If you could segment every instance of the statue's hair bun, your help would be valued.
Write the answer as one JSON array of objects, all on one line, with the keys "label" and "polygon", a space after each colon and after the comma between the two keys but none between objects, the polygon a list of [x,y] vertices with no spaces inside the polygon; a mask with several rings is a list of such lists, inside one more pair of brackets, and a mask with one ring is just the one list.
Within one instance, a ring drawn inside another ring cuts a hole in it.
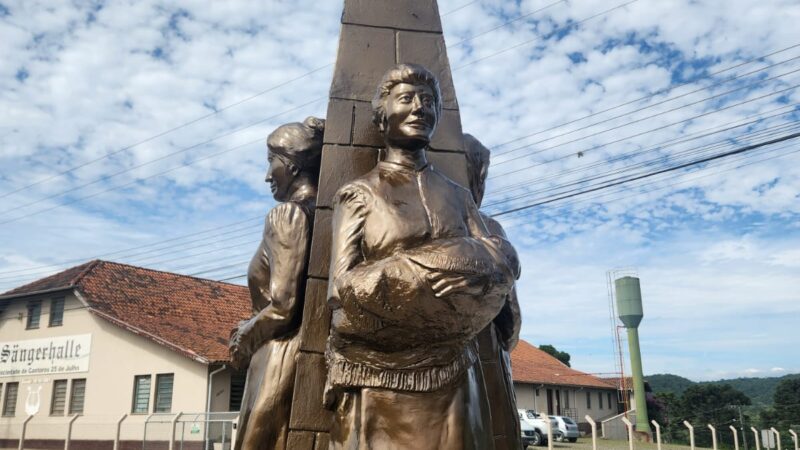
[{"label": "statue's hair bun", "polygon": [[314,130],[315,134],[321,134],[324,132],[325,124],[325,119],[317,118],[318,117],[309,116],[304,120],[303,124],[309,128]]}]

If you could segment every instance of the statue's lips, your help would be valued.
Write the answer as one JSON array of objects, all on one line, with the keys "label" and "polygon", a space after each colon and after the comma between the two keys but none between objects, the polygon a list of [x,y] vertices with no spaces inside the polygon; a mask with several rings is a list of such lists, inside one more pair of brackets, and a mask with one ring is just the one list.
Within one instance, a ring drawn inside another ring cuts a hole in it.
[{"label": "statue's lips", "polygon": [[416,129],[423,130],[427,130],[433,127],[432,126],[432,125],[425,121],[421,120],[414,120],[416,121],[407,122],[406,125]]}]

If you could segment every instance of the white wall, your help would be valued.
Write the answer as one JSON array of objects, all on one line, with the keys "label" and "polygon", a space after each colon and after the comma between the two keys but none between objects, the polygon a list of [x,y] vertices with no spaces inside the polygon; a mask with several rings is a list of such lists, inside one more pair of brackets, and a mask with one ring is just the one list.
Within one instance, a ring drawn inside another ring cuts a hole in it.
[{"label": "white wall", "polygon": [[[16,436],[19,423],[25,415],[25,403],[29,388],[35,390],[41,387],[40,411],[30,423],[30,429],[45,430],[49,428],[61,438],[64,434],[63,426],[55,426],[65,422],[64,417],[50,417],[53,380],[86,378],[84,414],[76,423],[89,430],[88,423],[98,423],[97,430],[107,438],[108,428],[105,424],[118,418],[125,413],[131,413],[134,379],[136,375],[151,375],[150,412],[154,408],[156,384],[156,375],[162,373],[174,373],[172,411],[203,412],[206,406],[208,366],[193,360],[148,339],[125,330],[89,312],[75,295],[67,294],[66,299],[63,326],[48,327],[50,297],[42,297],[42,315],[39,329],[26,330],[27,299],[13,300],[0,315],[0,347],[4,342],[60,336],[92,334],[89,372],[64,374],[0,377],[0,383],[19,382],[19,396],[15,418],[0,417],[0,438]],[[227,399],[227,383],[215,392],[215,397]],[[143,417],[131,417],[129,423],[140,422]]]}]

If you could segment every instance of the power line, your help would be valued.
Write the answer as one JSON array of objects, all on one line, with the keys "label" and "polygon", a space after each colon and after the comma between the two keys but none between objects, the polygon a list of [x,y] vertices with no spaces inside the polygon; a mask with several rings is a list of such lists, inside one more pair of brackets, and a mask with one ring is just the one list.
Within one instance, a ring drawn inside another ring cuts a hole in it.
[{"label": "power line", "polygon": [[[561,32],[580,25],[601,16],[605,15],[634,3],[639,0],[631,0],[588,17],[576,22],[571,23],[565,26],[558,27],[551,31],[551,35],[556,33]],[[482,61],[486,60],[529,44],[541,39],[537,36],[536,38],[522,42],[494,53],[476,59],[453,69],[453,71],[458,71]]]},{"label": "power line", "polygon": [[[496,149],[509,144],[572,124],[608,112],[645,100],[661,95],[708,78],[712,78],[718,75],[740,67],[754,63],[795,48],[800,47],[800,43],[788,47],[733,65],[712,73],[697,76],[688,81],[656,91],[647,95],[589,114],[549,128],[545,129],[498,144],[492,145],[491,148]],[[507,152],[499,152],[494,154],[499,157]]]},{"label": "power line", "polygon": [[280,88],[307,77],[332,65],[331,63],[314,69],[299,76],[283,82],[255,94],[232,103],[205,115],[196,118],[166,130],[130,145],[113,151],[50,176],[0,195],[0,199],[8,196],[60,177],[115,155],[121,153],[157,139],[171,133],[217,115],[227,110],[252,100]]},{"label": "power line", "polygon": [[[67,190],[2,212],[3,214],[47,200],[62,196],[69,193],[100,182],[105,181],[120,175],[178,154],[244,130],[279,116],[318,102],[323,99],[316,99],[299,106],[253,123],[199,144],[184,148],[147,162],[96,179],[90,182]],[[143,180],[150,179],[213,157],[263,141],[262,137],[208,156],[199,158],[153,175],[139,179],[70,201],[0,222],[0,225],[6,224],[66,206],[118,189],[136,184]]]},{"label": "power line", "polygon": [[[639,112],[674,101],[679,99],[705,90],[709,90],[722,85],[753,74],[764,71],[782,64],[799,59],[800,55],[795,57],[775,63],[771,65],[742,74],[714,84],[709,86],[699,88],[680,95],[663,100],[649,105],[589,124],[573,130],[559,134],[499,153],[495,156],[501,156],[519,151],[534,145],[562,137],[633,114]],[[690,103],[659,113],[661,115],[731,94],[736,92],[754,87],[759,85],[800,71],[800,68],[771,78],[766,79],[719,94]],[[531,155],[521,155],[523,156],[513,157],[494,164],[495,166],[505,164]],[[656,116],[649,116],[641,120],[645,120]]]},{"label": "power line", "polygon": [[571,193],[518,207],[492,214],[491,217],[497,217],[543,205],[584,194],[601,190],[642,179],[708,162],[753,150],[764,146],[773,144],[800,137],[800,133],[792,133],[792,134],[761,143],[749,145],[738,149],[708,157],[671,167],[629,178],[616,181],[599,186],[592,187],[576,193]]},{"label": "power line", "polygon": [[[491,198],[500,197],[503,193],[517,190],[552,179],[571,174],[582,170],[586,170],[627,159],[657,150],[666,148],[711,136],[738,128],[757,124],[772,118],[795,113],[800,103],[792,105],[786,105],[758,114],[753,115],[718,126],[707,128],[694,133],[667,140],[643,150],[638,150],[600,161],[594,163],[565,170],[541,177],[537,177],[535,181],[530,180],[508,185],[498,189],[494,189],[485,198]],[[771,114],[777,111],[784,110],[788,108],[792,110]]]},{"label": "power line", "polygon": [[[590,176],[581,178],[575,181],[560,184],[554,188],[544,188],[537,191],[527,192],[510,197],[504,197],[500,200],[483,205],[487,208],[553,190],[583,184],[610,176],[624,173],[637,168],[649,167],[667,160],[672,160],[694,156],[701,155],[710,151],[726,147],[733,147],[738,144],[730,142],[732,138],[725,138],[720,141],[714,142],[667,155],[660,156],[656,158],[613,169],[603,173],[596,173]],[[796,129],[800,126],[795,123],[785,123],[776,126],[735,137],[737,141],[746,138],[764,138],[779,135]],[[635,152],[618,157],[617,160],[630,159],[641,154],[665,148],[663,146],[656,146],[642,152]],[[584,167],[580,167],[562,173],[585,171],[601,164],[599,163]],[[528,182],[523,188],[543,183],[542,178]],[[497,195],[492,197],[501,197]]]},{"label": "power line", "polygon": [[[537,163],[500,174],[490,176],[489,179],[501,177],[527,170],[542,165],[547,164],[577,155],[584,155],[590,151],[605,147],[609,145],[626,141],[632,138],[639,137],[653,132],[658,131],[677,125],[724,111],[769,97],[784,93],[797,88],[800,84],[796,84],[784,89],[766,94],[737,103],[729,105],[699,114],[692,117],[664,125],[642,132],[627,136],[623,138],[588,148],[583,149],[578,152]],[[630,124],[626,123],[615,127],[597,132],[589,135],[540,150],[545,151],[601,134],[621,128]],[[655,117],[660,114],[657,114],[647,118]],[[648,118],[637,120],[639,122]]]}]

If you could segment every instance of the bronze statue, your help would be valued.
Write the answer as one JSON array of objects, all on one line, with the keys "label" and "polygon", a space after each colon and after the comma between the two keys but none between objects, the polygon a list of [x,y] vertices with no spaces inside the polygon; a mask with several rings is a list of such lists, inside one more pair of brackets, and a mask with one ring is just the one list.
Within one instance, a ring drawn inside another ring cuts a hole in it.
[{"label": "bronze statue", "polygon": [[446,177],[426,161],[426,151],[441,113],[441,97],[437,77],[421,66],[403,63],[385,73],[373,102],[374,120],[386,142],[382,158],[370,173],[343,186],[335,195],[328,300],[332,313],[332,327],[326,354],[328,369],[326,400],[335,410],[330,437],[332,449],[370,448],[413,449],[485,449],[493,447],[490,415],[478,360],[476,335],[501,313],[520,267],[515,252],[506,239],[488,232],[470,192]]},{"label": "bronze statue", "polygon": [[278,127],[267,139],[269,167],[265,181],[270,184],[272,194],[279,204],[271,210],[266,217],[262,240],[248,268],[248,282],[255,316],[241,323],[233,330],[230,344],[231,358],[234,365],[241,368],[249,365],[235,448],[239,450],[286,449],[290,412],[296,370],[295,361],[299,346],[298,329],[301,318],[305,279],[315,209],[324,123],[322,119],[310,117],[302,123],[291,123]]},{"label": "bronze statue", "polygon": [[[512,287],[500,312],[489,325],[480,333],[478,341],[481,355],[488,355],[481,358],[481,367],[484,374],[488,371],[494,371],[493,376],[484,376],[488,380],[501,380],[502,384],[494,386],[487,385],[487,393],[492,412],[492,423],[495,436],[505,436],[507,448],[518,449],[522,446],[511,367],[510,354],[518,342],[521,325],[520,309],[515,289]],[[470,189],[476,204],[480,207],[484,194],[490,159],[490,151],[479,140],[466,133],[464,139]],[[481,212],[482,218],[491,234],[506,238],[506,234],[499,222]]]}]

